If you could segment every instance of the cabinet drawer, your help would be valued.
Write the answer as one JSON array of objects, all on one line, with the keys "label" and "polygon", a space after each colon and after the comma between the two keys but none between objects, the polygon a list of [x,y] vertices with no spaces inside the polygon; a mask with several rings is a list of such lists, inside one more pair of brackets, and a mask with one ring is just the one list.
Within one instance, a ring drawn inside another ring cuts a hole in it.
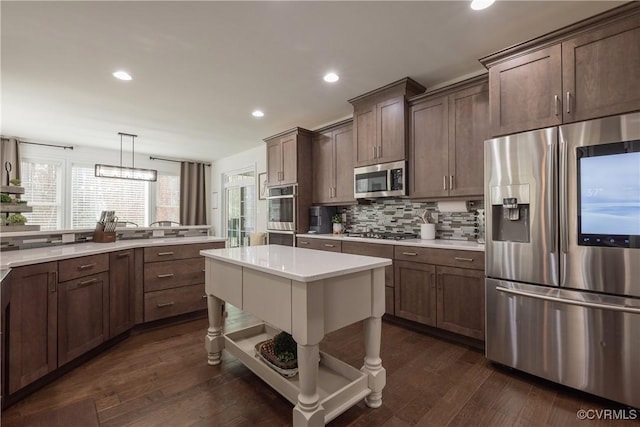
[{"label": "cabinet drawer", "polygon": [[307,238],[297,237],[297,246],[303,248],[322,250],[328,251],[341,252],[342,242],[338,240],[329,239],[325,239]]},{"label": "cabinet drawer", "polygon": [[408,261],[455,267],[467,268],[480,270],[484,270],[484,253],[479,251],[468,251],[417,247],[403,246],[395,246],[394,255],[394,259]]},{"label": "cabinet drawer", "polygon": [[222,248],[226,247],[224,242],[212,242],[210,243],[203,243],[193,244],[160,246],[144,248],[144,263],[151,262],[173,260],[180,259],[195,258],[200,256],[200,251],[208,249]]},{"label": "cabinet drawer", "polygon": [[205,262],[204,257],[200,256],[196,258],[148,263],[144,264],[144,291],[146,292],[172,288],[176,288],[205,282]]},{"label": "cabinet drawer", "polygon": [[[394,246],[385,244],[381,244],[358,242],[344,241],[342,244],[342,252],[352,254],[369,256],[393,259],[394,255]],[[394,287],[394,280],[393,265],[385,267],[385,286],[390,287]]]},{"label": "cabinet drawer", "polygon": [[58,262],[58,281],[62,282],[102,272],[109,270],[109,261],[108,254],[99,254],[90,256],[69,259]]},{"label": "cabinet drawer", "polygon": [[204,284],[199,284],[178,288],[145,293],[144,298],[144,318],[145,322],[151,321],[178,315],[206,309],[207,305]]}]

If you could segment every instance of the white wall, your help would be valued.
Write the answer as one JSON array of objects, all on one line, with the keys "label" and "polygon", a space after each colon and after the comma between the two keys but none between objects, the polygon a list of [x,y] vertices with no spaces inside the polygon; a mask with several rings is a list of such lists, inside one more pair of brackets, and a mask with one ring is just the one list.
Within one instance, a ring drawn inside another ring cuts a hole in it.
[{"label": "white wall", "polygon": [[[223,174],[251,167],[255,167],[256,177],[256,182],[258,174],[266,172],[266,144],[262,143],[256,147],[231,156],[214,161],[211,168],[212,192],[217,193],[217,199],[218,209],[212,209],[211,218],[215,236],[222,236],[224,231],[222,224],[223,204],[224,200],[223,198],[224,190],[222,186],[222,178]],[[257,231],[266,231],[267,207],[265,200],[257,200]],[[212,196],[212,204],[215,203]]]}]

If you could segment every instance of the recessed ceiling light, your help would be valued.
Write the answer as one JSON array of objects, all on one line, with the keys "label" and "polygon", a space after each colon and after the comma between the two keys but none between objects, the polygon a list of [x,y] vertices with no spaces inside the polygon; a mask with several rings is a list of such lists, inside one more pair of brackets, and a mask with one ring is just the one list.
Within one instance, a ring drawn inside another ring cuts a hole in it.
[{"label": "recessed ceiling light", "polygon": [[253,116],[259,118],[264,116],[264,112],[263,112],[260,110],[254,110],[252,113]]},{"label": "recessed ceiling light", "polygon": [[327,82],[331,83],[335,82],[339,80],[339,76],[335,73],[333,72],[329,72],[324,76],[324,80]]},{"label": "recessed ceiling light", "polygon": [[115,78],[126,81],[128,81],[132,80],[132,76],[125,71],[119,70],[121,71],[117,71],[112,74]]},{"label": "recessed ceiling light", "polygon": [[474,10],[482,10],[489,7],[490,6],[496,1],[494,0],[472,0],[470,7]]}]

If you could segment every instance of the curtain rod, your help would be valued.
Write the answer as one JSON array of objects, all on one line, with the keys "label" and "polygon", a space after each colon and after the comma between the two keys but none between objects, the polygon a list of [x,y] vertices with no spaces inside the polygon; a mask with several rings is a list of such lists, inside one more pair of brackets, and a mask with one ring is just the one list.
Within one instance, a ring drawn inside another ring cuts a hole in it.
[{"label": "curtain rod", "polygon": [[164,161],[181,163],[183,162],[202,163],[206,166],[211,166],[211,163],[203,162],[188,160],[173,159],[150,156],[150,160],[157,160]]},{"label": "curtain rod", "polygon": [[20,144],[26,144],[44,146],[52,147],[57,148],[61,148],[65,150],[68,149],[73,150],[75,146],[67,146],[52,144],[40,143],[32,142],[21,140],[18,139]]}]

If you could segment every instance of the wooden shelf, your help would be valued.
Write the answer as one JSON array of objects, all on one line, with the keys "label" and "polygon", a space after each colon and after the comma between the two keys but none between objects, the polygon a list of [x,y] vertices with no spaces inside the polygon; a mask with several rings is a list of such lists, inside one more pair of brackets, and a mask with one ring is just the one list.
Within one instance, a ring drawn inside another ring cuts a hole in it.
[{"label": "wooden shelf", "polygon": [[25,204],[7,203],[0,203],[0,212],[5,213],[5,212],[9,213],[32,212],[33,208]]},{"label": "wooden shelf", "polygon": [[40,231],[40,225],[0,225],[0,232],[15,232],[36,231]]},{"label": "wooden shelf", "polygon": [[[320,351],[320,356],[317,386],[320,402],[325,411],[325,424],[329,422],[371,393],[368,387],[368,375],[328,354]],[[289,378],[283,377],[255,355],[255,345],[260,342],[271,338],[280,331],[266,324],[262,323],[231,333],[225,334],[225,350],[239,359],[252,371],[293,404],[297,404],[299,391],[299,375]]]},{"label": "wooden shelf", "polygon": [[17,194],[24,194],[25,191],[24,187],[9,185],[11,186],[0,186],[0,193]]}]

